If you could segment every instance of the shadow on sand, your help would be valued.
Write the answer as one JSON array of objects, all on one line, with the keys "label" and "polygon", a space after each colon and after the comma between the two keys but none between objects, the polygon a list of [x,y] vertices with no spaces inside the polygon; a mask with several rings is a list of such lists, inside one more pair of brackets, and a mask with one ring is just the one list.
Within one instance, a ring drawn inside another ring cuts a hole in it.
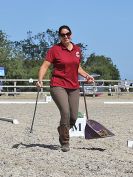
[{"label": "shadow on sand", "polygon": [[[59,150],[60,148],[60,146],[58,145],[52,145],[38,144],[25,144],[21,142],[22,143],[16,144],[15,144],[11,147],[17,149],[21,147],[21,146],[26,148],[39,147],[48,149],[53,150]],[[84,150],[97,151],[101,151],[102,152],[106,150],[106,149],[101,148],[97,148],[93,147],[89,148],[84,147],[80,148],[72,147],[72,149],[79,149]]]},{"label": "shadow on sand", "polygon": [[57,150],[61,147],[58,145],[52,145],[38,144],[25,144],[21,142],[22,143],[16,144],[15,143],[12,147],[12,148],[16,148],[17,149],[21,146],[25,147],[26,148],[38,147],[45,148],[52,150]]},{"label": "shadow on sand", "polygon": [[72,148],[75,149],[80,149],[93,151],[101,151],[102,152],[106,150],[107,149],[99,148],[92,147],[90,148],[83,147],[81,148]]}]

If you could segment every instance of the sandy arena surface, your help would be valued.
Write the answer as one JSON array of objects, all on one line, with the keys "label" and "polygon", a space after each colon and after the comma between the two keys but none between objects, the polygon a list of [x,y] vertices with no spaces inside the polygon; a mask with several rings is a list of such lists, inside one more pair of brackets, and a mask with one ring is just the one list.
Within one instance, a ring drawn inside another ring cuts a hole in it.
[{"label": "sandy arena surface", "polygon": [[[85,140],[84,137],[71,137],[70,142],[70,152],[61,152],[58,139],[57,127],[59,123],[60,116],[57,108],[53,101],[46,104],[38,104],[34,125],[33,132],[29,134],[33,115],[35,104],[0,104],[0,118],[7,118],[18,119],[19,123],[18,125],[12,124],[12,123],[0,120],[1,124],[0,125],[0,177],[133,177],[133,148],[127,147],[127,140],[133,140],[133,104],[104,104],[104,101],[133,101],[133,98],[121,98],[110,96],[112,97],[99,97],[95,98],[87,97],[87,101],[89,117],[101,123],[115,134],[116,136],[89,140]],[[83,97],[81,97],[80,100],[79,112],[85,113]],[[4,100],[5,101],[22,100],[12,97],[5,99],[1,97],[0,102]],[[35,99],[22,99],[26,101],[35,101]],[[42,102],[42,97],[38,99]]]}]

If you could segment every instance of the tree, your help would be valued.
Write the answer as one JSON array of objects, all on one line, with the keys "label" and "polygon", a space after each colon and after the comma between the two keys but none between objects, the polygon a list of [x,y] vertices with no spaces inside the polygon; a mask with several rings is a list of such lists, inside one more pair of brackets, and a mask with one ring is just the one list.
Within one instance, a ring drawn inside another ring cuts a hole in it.
[{"label": "tree", "polygon": [[[28,36],[29,37],[25,40],[17,42],[19,41],[15,41],[14,43],[14,47],[17,51],[21,51],[23,53],[24,57],[24,63],[25,69],[27,72],[27,76],[30,77],[35,78],[37,77],[37,73],[40,66],[43,61],[47,51],[50,47],[59,42],[58,31],[50,30],[52,29],[47,29],[46,32],[39,33],[36,35],[32,36],[32,32],[30,31],[27,32]],[[86,46],[83,44],[81,43],[77,44],[81,47],[82,53],[82,64],[84,60],[84,50],[86,50]],[[51,67],[45,78],[49,79],[51,75]]]},{"label": "tree", "polygon": [[[43,61],[47,51],[51,46],[57,43],[59,39],[58,38],[58,33],[59,32],[48,29],[46,32],[39,33],[36,35],[32,36],[32,32],[30,31],[27,32],[28,38],[20,41],[17,41],[13,42],[13,48],[17,51],[21,52],[23,55],[25,74],[26,72],[26,78],[30,78],[30,77],[34,78],[38,78],[37,77],[38,70]],[[49,79],[51,75],[51,72],[47,72],[47,74],[45,78]]]},{"label": "tree", "polygon": [[11,55],[10,50],[10,45],[8,40],[7,39],[7,35],[0,30],[0,65],[4,67],[6,66],[7,62],[9,59]]},{"label": "tree", "polygon": [[76,44],[80,47],[81,51],[81,66],[83,66],[84,68],[85,60],[85,52],[87,45],[80,43]]},{"label": "tree", "polygon": [[22,51],[25,56],[24,58],[30,60],[34,59],[35,60],[42,60],[44,57],[48,49],[53,45],[57,43],[58,43],[58,33],[59,32],[55,31],[49,29],[45,32],[39,33],[36,35],[32,36],[32,31],[29,31],[27,32],[28,38],[18,42],[19,41],[15,41],[14,44],[14,45],[17,49]]},{"label": "tree", "polygon": [[8,61],[9,62],[6,66],[6,78],[14,79],[18,79],[27,78],[27,75],[25,71],[23,58],[20,57],[22,56],[19,56],[15,57]]},{"label": "tree", "polygon": [[[12,42],[7,39],[7,35],[1,31],[0,32],[0,66],[1,66],[5,67],[6,71],[6,77],[9,78],[26,78],[24,79],[31,78],[37,78],[38,71],[45,57],[47,51],[50,47],[59,42],[58,33],[58,31],[54,31],[54,30],[49,29],[45,31],[47,32],[38,33],[37,35],[32,36],[32,32],[30,31],[27,32],[29,38],[19,41]],[[100,79],[105,79],[116,80],[120,79],[120,75],[119,71],[110,58],[103,56],[96,56],[95,54],[91,54],[85,61],[86,55],[85,57],[85,52],[87,45],[81,43],[77,44],[80,46],[81,50],[81,64],[84,69],[90,73],[95,73],[100,74]],[[50,69],[47,73],[47,74],[45,78],[48,79],[52,76],[51,75],[52,65]]]},{"label": "tree", "polygon": [[116,66],[117,65],[114,65],[111,59],[111,58],[106,57],[102,55],[100,56],[96,56],[94,53],[90,55],[91,56],[87,58],[87,62],[86,60],[84,67],[85,65],[86,70],[90,73],[95,73],[100,74],[100,79],[109,80],[118,80],[120,79],[120,75],[119,71]]}]

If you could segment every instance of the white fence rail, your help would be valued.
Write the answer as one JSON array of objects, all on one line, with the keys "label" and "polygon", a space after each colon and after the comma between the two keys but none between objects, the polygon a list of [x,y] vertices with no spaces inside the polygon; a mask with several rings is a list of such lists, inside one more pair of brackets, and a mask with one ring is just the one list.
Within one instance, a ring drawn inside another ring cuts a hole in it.
[{"label": "white fence rail", "polygon": [[[89,94],[94,96],[98,94],[105,93],[109,94],[107,95],[117,94],[128,93],[132,94],[133,92],[133,80],[94,80],[96,81],[92,84],[85,84],[84,89],[85,87],[85,93],[89,95]],[[0,79],[0,94],[6,94],[10,95],[11,94],[15,95],[23,93],[27,94],[36,92],[36,85],[37,79],[33,79],[29,78],[31,79]],[[43,80],[44,84],[43,88],[41,88],[41,92],[49,92],[49,80]],[[82,95],[82,84],[83,80],[79,80],[80,84],[81,84],[80,89]]]}]

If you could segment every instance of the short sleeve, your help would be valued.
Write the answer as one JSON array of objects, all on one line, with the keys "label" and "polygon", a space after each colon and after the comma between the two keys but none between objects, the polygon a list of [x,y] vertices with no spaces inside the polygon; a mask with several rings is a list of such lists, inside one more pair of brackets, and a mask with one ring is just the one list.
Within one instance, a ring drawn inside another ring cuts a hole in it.
[{"label": "short sleeve", "polygon": [[53,63],[53,61],[55,58],[53,47],[51,48],[47,51],[46,57],[45,55],[45,60],[51,62],[49,63]]}]

